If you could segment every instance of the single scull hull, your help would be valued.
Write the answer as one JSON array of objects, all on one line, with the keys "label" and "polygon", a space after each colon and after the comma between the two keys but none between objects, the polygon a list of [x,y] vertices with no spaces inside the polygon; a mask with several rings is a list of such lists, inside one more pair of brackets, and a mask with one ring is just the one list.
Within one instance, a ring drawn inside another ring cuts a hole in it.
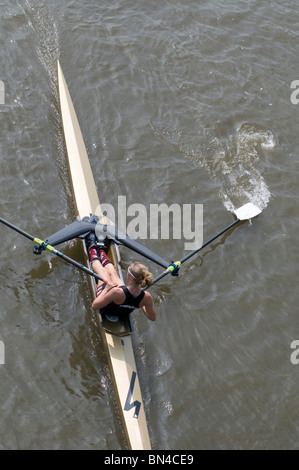
[{"label": "single scull hull", "polygon": [[[135,361],[129,324],[114,324],[106,321],[99,316],[100,329],[106,350],[114,385],[115,393],[119,404],[119,408],[129,448],[134,450],[147,449],[151,448],[145,413]],[[58,82],[61,112],[74,198],[78,216],[82,218],[91,214],[97,214],[103,220],[99,199],[83,138],[75,111],[61,67],[58,60]],[[117,245],[112,245],[109,254],[120,276],[119,253]],[[95,296],[96,288],[95,281],[91,279],[93,295]]]}]

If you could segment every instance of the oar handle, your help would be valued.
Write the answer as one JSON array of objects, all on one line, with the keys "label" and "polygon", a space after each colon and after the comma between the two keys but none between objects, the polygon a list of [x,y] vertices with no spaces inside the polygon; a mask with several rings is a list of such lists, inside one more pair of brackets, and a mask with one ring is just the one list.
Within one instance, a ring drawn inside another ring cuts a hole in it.
[{"label": "oar handle", "polygon": [[156,277],[150,285],[150,286],[145,287],[143,290],[146,290],[153,286],[155,284],[163,278],[168,274],[171,272],[167,269],[168,270],[163,271],[161,274]]}]

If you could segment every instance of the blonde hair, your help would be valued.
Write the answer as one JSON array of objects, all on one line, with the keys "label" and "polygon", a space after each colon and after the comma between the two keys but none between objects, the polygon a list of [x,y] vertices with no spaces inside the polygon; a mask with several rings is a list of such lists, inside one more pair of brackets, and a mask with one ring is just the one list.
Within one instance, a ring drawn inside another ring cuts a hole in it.
[{"label": "blonde hair", "polygon": [[142,288],[147,286],[148,287],[152,284],[153,278],[152,274],[149,272],[147,267],[137,261],[130,266],[129,271],[134,278],[136,283]]}]

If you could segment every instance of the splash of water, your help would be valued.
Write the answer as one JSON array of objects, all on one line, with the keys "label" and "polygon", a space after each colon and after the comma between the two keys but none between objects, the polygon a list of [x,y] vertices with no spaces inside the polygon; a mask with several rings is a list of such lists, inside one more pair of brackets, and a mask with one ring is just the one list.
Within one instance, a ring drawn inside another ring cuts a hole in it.
[{"label": "splash of water", "polygon": [[210,130],[201,128],[197,136],[188,135],[188,131],[175,130],[175,126],[166,128],[159,126],[159,130],[152,124],[153,128],[157,134],[173,144],[188,158],[192,161],[194,165],[207,171],[211,179],[219,184],[219,195],[226,209],[233,212],[237,208],[248,202],[252,203],[262,210],[268,205],[271,195],[268,186],[259,169],[259,163],[263,152],[269,152],[275,148],[275,140],[273,134],[260,126],[245,123],[232,135],[226,139],[215,137]]},{"label": "splash of water", "polygon": [[237,207],[247,202],[251,202],[262,210],[268,205],[271,195],[265,180],[258,169],[260,157],[263,151],[271,151],[275,146],[275,142],[274,137],[269,130],[264,130],[260,127],[249,124],[243,124],[238,130],[236,134],[229,139],[223,161],[223,178],[221,178],[221,193],[222,199],[226,208],[233,211]]}]

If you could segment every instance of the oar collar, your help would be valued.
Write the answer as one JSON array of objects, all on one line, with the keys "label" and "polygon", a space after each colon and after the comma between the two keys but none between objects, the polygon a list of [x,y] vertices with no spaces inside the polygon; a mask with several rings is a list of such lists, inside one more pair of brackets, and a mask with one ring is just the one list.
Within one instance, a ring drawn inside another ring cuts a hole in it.
[{"label": "oar collar", "polygon": [[181,264],[181,262],[179,261],[175,262],[173,262],[169,265],[167,269],[168,269],[172,276],[177,276],[179,275],[179,271]]}]

